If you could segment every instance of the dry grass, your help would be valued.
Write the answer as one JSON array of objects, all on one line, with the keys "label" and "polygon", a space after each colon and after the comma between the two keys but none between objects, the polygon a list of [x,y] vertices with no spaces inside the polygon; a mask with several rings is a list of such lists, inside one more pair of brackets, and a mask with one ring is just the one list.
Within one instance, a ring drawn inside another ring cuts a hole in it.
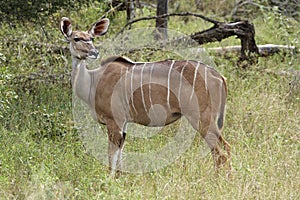
[{"label": "dry grass", "polygon": [[[45,49],[36,49],[18,44],[12,44],[11,49],[6,50],[6,40],[2,39],[0,49],[3,53],[0,58],[1,63],[5,64],[1,69],[0,101],[2,105],[0,113],[1,124],[0,131],[0,199],[163,199],[300,199],[299,189],[300,185],[300,120],[300,95],[297,89],[291,90],[289,84],[295,77],[274,73],[267,73],[285,70],[299,70],[300,62],[299,55],[278,55],[267,58],[260,58],[258,64],[250,66],[246,69],[240,69],[235,66],[235,62],[226,58],[214,58],[218,69],[227,79],[229,91],[227,113],[224,134],[232,146],[232,155],[233,173],[230,179],[226,178],[222,171],[218,176],[215,172],[211,155],[201,156],[202,141],[196,142],[182,156],[169,166],[158,171],[141,174],[125,174],[117,179],[112,179],[109,175],[107,168],[87,152],[72,121],[71,90],[68,78],[53,82],[33,82],[29,84],[24,80],[11,81],[11,77],[27,74],[33,71],[45,70],[46,72],[65,73],[69,71],[70,63],[61,55],[50,56]],[[267,41],[271,43],[277,43],[277,38],[282,38],[296,45],[298,28],[289,27],[287,32],[284,27],[274,34],[261,30],[266,25],[264,21],[256,19],[260,41]],[[22,26],[14,30],[16,37],[25,37],[25,41],[38,40],[38,28],[31,32]],[[125,148],[135,150],[144,145],[129,139]],[[0,38],[10,31],[6,25],[2,25]],[[58,41],[60,37],[59,33],[52,32],[53,37]],[[172,127],[167,127],[165,135],[172,133]],[[34,56],[27,57],[28,52],[35,52]],[[154,145],[159,146],[161,141],[157,141]],[[272,23],[276,23],[276,18],[272,19]],[[127,130],[129,135],[134,130]],[[13,55],[18,51],[19,57]]]}]

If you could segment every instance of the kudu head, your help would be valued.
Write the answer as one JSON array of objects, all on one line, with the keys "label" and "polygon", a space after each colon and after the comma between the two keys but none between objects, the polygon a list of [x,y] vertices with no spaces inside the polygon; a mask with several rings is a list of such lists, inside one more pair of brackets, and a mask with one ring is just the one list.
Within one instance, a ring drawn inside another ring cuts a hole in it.
[{"label": "kudu head", "polygon": [[81,60],[89,58],[94,59],[98,58],[99,52],[95,47],[93,43],[93,39],[94,37],[103,35],[107,32],[109,25],[109,19],[105,18],[98,21],[92,25],[92,26],[87,32],[83,31],[73,31],[72,28],[71,20],[65,17],[63,17],[60,24],[60,29],[62,33],[68,41],[70,45],[70,49],[71,55]]}]

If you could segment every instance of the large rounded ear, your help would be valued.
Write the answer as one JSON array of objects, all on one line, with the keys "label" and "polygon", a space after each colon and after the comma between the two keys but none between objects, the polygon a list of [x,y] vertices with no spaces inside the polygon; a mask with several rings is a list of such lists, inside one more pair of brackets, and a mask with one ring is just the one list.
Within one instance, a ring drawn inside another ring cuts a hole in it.
[{"label": "large rounded ear", "polygon": [[60,24],[60,29],[62,33],[65,37],[67,39],[71,36],[72,32],[72,29],[71,20],[65,17],[63,17]]},{"label": "large rounded ear", "polygon": [[110,22],[108,18],[104,18],[97,22],[93,24],[93,25],[89,30],[88,32],[94,36],[99,36],[103,35],[107,32],[109,25]]}]

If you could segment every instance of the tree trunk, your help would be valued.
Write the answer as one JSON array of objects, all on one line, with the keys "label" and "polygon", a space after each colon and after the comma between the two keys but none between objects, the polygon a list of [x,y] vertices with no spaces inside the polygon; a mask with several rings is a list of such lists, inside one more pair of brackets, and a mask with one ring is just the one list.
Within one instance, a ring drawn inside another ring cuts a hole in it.
[{"label": "tree trunk", "polygon": [[135,16],[134,7],[134,0],[126,0],[123,2],[125,2],[127,17],[127,21],[131,21],[133,20]]},{"label": "tree trunk", "polygon": [[[164,40],[168,38],[167,27],[168,29],[168,17],[164,17],[162,18],[157,18],[156,21],[156,25],[157,31],[156,35],[157,39],[162,39]],[[168,0],[157,0],[157,16],[163,15],[168,13]]]}]

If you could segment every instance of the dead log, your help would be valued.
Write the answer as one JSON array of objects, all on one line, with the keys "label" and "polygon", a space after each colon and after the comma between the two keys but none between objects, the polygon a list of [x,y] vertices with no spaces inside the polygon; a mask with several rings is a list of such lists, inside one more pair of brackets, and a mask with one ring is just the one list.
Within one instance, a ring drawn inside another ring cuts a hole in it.
[{"label": "dead log", "polygon": [[[259,56],[264,57],[271,56],[275,54],[282,53],[289,53],[294,54],[299,53],[299,49],[298,51],[295,46],[282,45],[270,44],[267,44],[263,45],[257,45],[259,53]],[[223,47],[214,47],[206,49],[210,51],[213,52],[219,55],[227,55],[231,53],[235,53],[237,54],[241,52],[241,46],[227,46]]]},{"label": "dead log", "polygon": [[254,38],[255,34],[255,30],[253,24],[252,24],[247,21],[238,21],[240,22],[235,22],[229,23],[221,22],[215,23],[213,27],[207,30],[195,33],[191,36],[192,39],[196,41],[201,45],[206,43],[220,41],[226,38],[233,36],[237,36],[241,41],[241,48],[240,53],[241,53],[239,61],[250,60],[251,62],[255,62],[257,60],[254,60],[252,55],[256,54],[256,55],[260,54]]},{"label": "dead log", "polygon": [[[210,22],[215,25],[209,29],[199,32],[190,35],[190,37],[201,45],[206,43],[220,41],[226,38],[233,36],[237,36],[241,41],[241,54],[239,60],[239,62],[246,60],[250,61],[252,63],[257,61],[257,57],[259,53],[255,40],[255,32],[254,25],[246,21],[230,22],[232,23],[221,22],[211,19],[200,14],[186,12],[184,13],[170,13],[162,15],[156,16],[145,17],[133,20],[127,23],[121,31],[116,35],[118,35],[124,31],[126,27],[130,26],[134,23],[144,20],[149,20],[163,18],[171,16],[191,16],[198,17],[206,21]],[[175,41],[178,42],[179,40]]]}]

